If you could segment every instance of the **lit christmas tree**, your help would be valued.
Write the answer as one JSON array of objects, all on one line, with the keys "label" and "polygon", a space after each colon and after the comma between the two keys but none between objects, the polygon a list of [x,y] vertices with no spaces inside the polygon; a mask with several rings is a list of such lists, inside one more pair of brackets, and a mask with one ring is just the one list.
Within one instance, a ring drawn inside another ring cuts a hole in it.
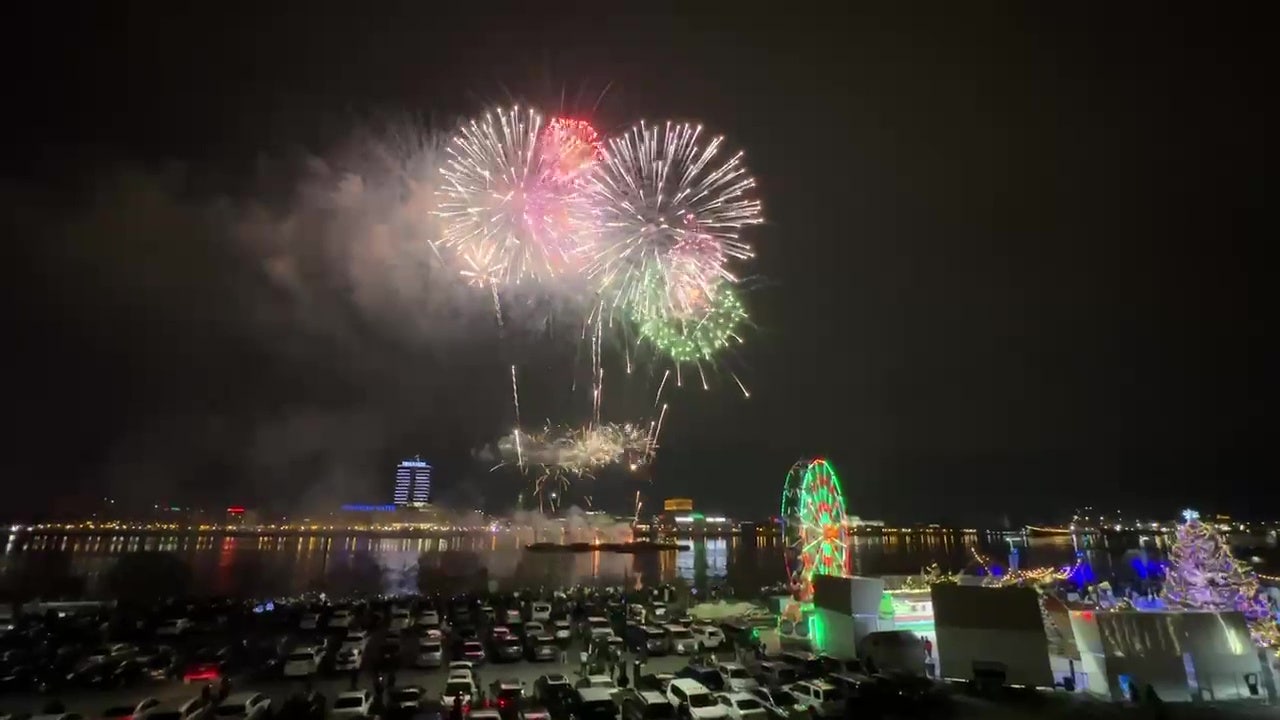
[{"label": "lit christmas tree", "polygon": [[1250,567],[1232,556],[1228,545],[1213,527],[1201,522],[1197,514],[1189,511],[1184,513],[1185,521],[1177,530],[1174,545],[1170,548],[1162,593],[1166,602],[1172,606],[1209,611],[1240,611],[1245,617],[1255,641],[1263,647],[1280,647],[1280,635],[1269,602],[1261,592],[1258,579]]}]

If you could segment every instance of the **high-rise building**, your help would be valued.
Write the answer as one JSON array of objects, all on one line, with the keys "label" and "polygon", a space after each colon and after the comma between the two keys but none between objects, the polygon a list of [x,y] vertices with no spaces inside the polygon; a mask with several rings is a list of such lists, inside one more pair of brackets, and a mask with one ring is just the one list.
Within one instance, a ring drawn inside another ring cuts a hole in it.
[{"label": "high-rise building", "polygon": [[430,503],[430,491],[431,465],[424,461],[419,456],[401,462],[397,468],[393,497],[393,504],[401,506],[424,506]]}]

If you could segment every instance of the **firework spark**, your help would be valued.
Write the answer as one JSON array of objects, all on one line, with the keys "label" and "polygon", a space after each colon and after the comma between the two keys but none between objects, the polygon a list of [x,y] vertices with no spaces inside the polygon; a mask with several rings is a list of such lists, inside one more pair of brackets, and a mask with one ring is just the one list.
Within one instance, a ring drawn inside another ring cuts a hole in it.
[{"label": "firework spark", "polygon": [[498,441],[497,449],[505,464],[517,464],[521,467],[531,467],[534,472],[534,493],[541,503],[549,501],[553,507],[557,504],[551,495],[563,495],[573,478],[595,478],[594,473],[607,466],[624,465],[633,472],[651,461],[657,449],[657,437],[661,424],[660,420],[648,428],[630,423],[619,424],[609,423],[581,428],[548,425],[540,431],[525,431],[518,429]]},{"label": "firework spark", "polygon": [[663,126],[639,124],[624,135],[609,141],[603,162],[593,176],[593,189],[600,206],[600,232],[586,271],[599,285],[606,301],[633,310],[679,315],[696,310],[709,300],[719,281],[736,282],[727,261],[751,258],[751,247],[739,238],[742,228],[762,222],[761,204],[750,196],[755,186],[739,153],[723,158],[723,137],[704,140],[701,126],[668,122]]},{"label": "firework spark", "polygon": [[593,196],[584,180],[593,163],[592,156],[567,139],[592,137],[580,126],[567,126],[565,121],[554,121],[544,129],[542,116],[533,109],[497,109],[464,125],[446,146],[447,159],[441,170],[442,183],[436,213],[445,225],[436,247],[459,262],[461,274],[475,285],[511,285],[526,279],[549,280],[573,271],[585,261],[584,249],[599,225]]}]

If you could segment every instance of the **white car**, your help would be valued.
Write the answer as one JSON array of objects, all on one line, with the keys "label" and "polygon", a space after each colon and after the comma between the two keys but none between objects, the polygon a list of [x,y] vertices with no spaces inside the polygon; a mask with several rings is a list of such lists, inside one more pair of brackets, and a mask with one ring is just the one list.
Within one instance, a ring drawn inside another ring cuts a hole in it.
[{"label": "white car", "polygon": [[321,656],[321,648],[317,647],[304,648],[297,648],[287,656],[282,670],[285,677],[305,677],[313,675],[318,672]]},{"label": "white car", "polygon": [[347,628],[354,622],[354,615],[352,611],[348,609],[338,609],[333,612],[328,621],[327,625],[331,628]]},{"label": "white car", "polygon": [[303,630],[315,630],[319,627],[320,619],[319,613],[313,612],[309,612],[302,615],[299,627]]},{"label": "white car", "polygon": [[358,690],[339,693],[335,699],[329,714],[333,718],[362,718],[369,715],[373,702],[373,693],[369,690]]},{"label": "white car", "polygon": [[139,702],[135,705],[121,706],[110,709],[102,713],[101,718],[107,719],[112,718],[127,718],[133,720],[141,720],[146,717],[158,708],[160,704],[159,700],[153,697],[149,697]]},{"label": "white car", "polygon": [[585,677],[586,687],[612,689],[616,688],[616,684],[613,678],[608,675],[589,675]]},{"label": "white car", "polygon": [[464,660],[449,661],[447,669],[451,675],[459,671],[465,671],[468,675],[473,675],[476,668],[476,663]]},{"label": "white car", "polygon": [[728,717],[728,711],[707,688],[698,681],[687,678],[677,678],[670,681],[666,690],[668,700],[674,707],[679,708],[683,705],[687,706],[690,717],[694,720],[720,720]]},{"label": "white car", "polygon": [[572,626],[569,620],[564,619],[554,620],[554,638],[558,641],[563,641],[571,639],[572,631]]},{"label": "white car", "polygon": [[163,621],[157,628],[155,632],[157,636],[180,636],[191,628],[191,621],[186,618],[176,618]]},{"label": "white car", "polygon": [[745,692],[757,687],[759,683],[753,678],[743,665],[735,662],[719,663],[716,668],[723,679],[726,690],[738,693]]},{"label": "white car", "polygon": [[411,617],[408,609],[396,608],[391,610],[389,622],[389,630],[406,630],[411,624]]},{"label": "white car", "polygon": [[443,650],[442,643],[437,639],[425,638],[419,641],[417,655],[415,659],[415,665],[420,668],[435,668],[440,667],[443,663]]},{"label": "white car", "polygon": [[673,652],[680,655],[692,654],[698,650],[698,641],[689,629],[683,627],[678,625],[671,624],[664,627],[670,642],[670,647]]},{"label": "white car", "polygon": [[440,698],[440,702],[444,713],[448,714],[459,694],[462,698],[464,707],[468,708],[478,703],[479,695],[475,682],[471,679],[460,677],[450,677],[446,682]]},{"label": "white car", "polygon": [[542,621],[532,621],[525,624],[524,629],[524,637],[537,637],[546,634],[546,628]]},{"label": "white car", "polygon": [[206,720],[213,709],[211,704],[205,702],[202,697],[197,696],[180,703],[169,701],[164,702],[151,709],[148,717],[155,718],[160,718],[164,720]]},{"label": "white car", "polygon": [[340,672],[356,670],[360,669],[363,664],[363,652],[358,648],[343,648],[337,655],[334,662],[334,669]]},{"label": "white car", "polygon": [[828,682],[817,680],[795,682],[786,688],[794,696],[798,703],[806,706],[811,714],[818,717],[838,717],[843,714],[845,704],[843,694],[838,687]]},{"label": "white car", "polygon": [[214,712],[218,718],[241,718],[245,720],[258,720],[266,718],[270,711],[271,701],[269,697],[262,693],[243,692],[230,695],[217,706]]},{"label": "white car", "polygon": [[592,638],[606,637],[612,634],[612,626],[608,619],[597,616],[587,617],[585,628],[587,637]]},{"label": "white car", "polygon": [[718,693],[716,696],[721,706],[725,708],[731,720],[767,720],[768,714],[767,710],[759,700],[743,692],[731,692],[729,693]]},{"label": "white car", "polygon": [[417,710],[421,708],[422,702],[426,696],[424,688],[417,686],[399,686],[389,691],[389,696],[392,707],[397,707],[403,709]]},{"label": "white car", "polygon": [[699,643],[701,648],[706,649],[715,649],[720,647],[725,641],[725,637],[723,633],[719,628],[708,625],[699,625],[695,624],[690,630]]},{"label": "white car", "polygon": [[351,631],[344,638],[341,645],[341,650],[357,650],[363,653],[366,648],[368,643],[368,633],[363,631]]},{"label": "white car", "polygon": [[552,604],[543,602],[536,602],[531,604],[531,620],[543,622],[547,622],[551,620],[552,610]]}]

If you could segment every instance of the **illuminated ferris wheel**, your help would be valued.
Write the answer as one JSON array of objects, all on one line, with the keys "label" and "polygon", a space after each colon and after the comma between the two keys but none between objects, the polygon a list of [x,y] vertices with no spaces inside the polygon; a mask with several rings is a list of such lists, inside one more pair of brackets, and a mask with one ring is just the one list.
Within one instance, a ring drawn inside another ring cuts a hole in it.
[{"label": "illuminated ferris wheel", "polygon": [[785,558],[789,581],[800,601],[805,602],[812,600],[814,575],[849,576],[848,534],[844,499],[839,480],[833,467],[824,458],[798,461],[787,474],[783,490],[781,515],[784,526]]}]

